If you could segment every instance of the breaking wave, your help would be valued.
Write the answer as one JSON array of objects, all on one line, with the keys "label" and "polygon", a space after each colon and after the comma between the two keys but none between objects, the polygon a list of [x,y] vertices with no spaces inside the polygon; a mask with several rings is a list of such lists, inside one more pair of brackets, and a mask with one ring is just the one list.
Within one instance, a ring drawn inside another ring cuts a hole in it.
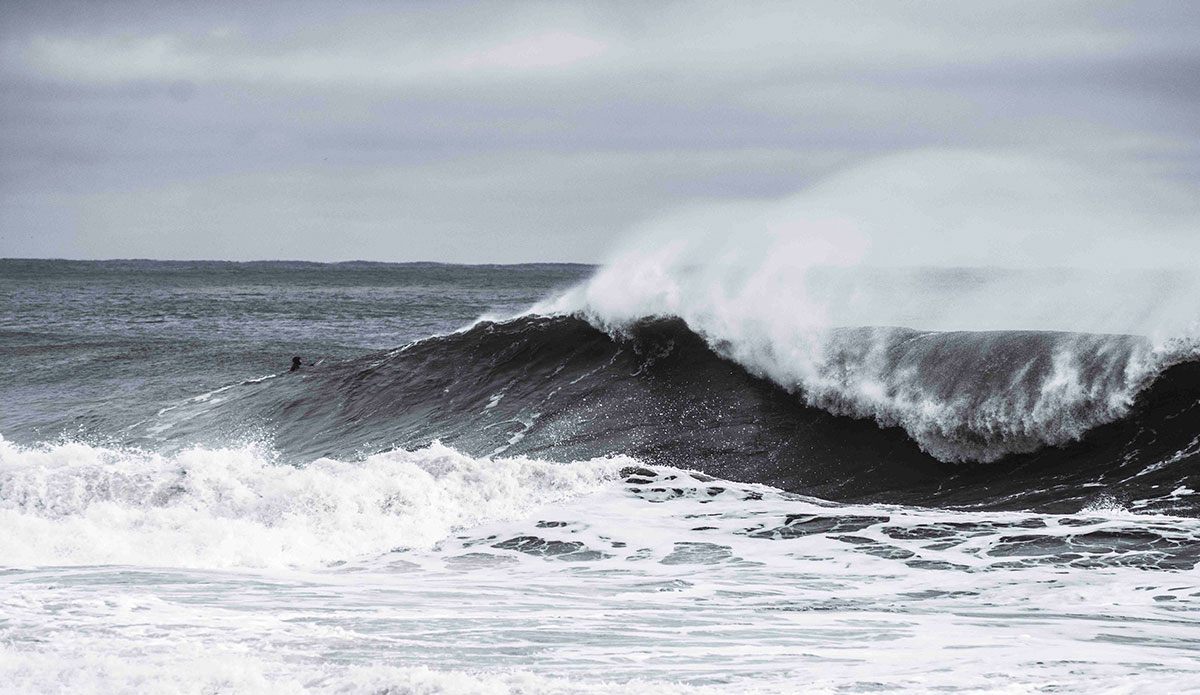
[{"label": "breaking wave", "polygon": [[129,444],[164,451],[264,436],[286,461],[355,460],[372,453],[399,449],[418,450],[437,440],[471,456],[526,456],[566,462],[618,455],[835,500],[1079,510],[1099,492],[1144,500],[1180,486],[1196,489],[1197,433],[1200,429],[1200,362],[1156,348],[1142,337],[1051,332],[924,332],[905,329],[845,329],[827,332],[822,358],[804,378],[786,376],[787,355],[773,342],[732,346],[699,334],[680,319],[643,320],[607,333],[574,316],[529,316],[499,323],[483,322],[459,333],[419,341],[404,348],[237,386],[222,393],[223,400],[187,402],[133,431]]},{"label": "breaking wave", "polygon": [[322,458],[300,468],[281,464],[260,448],[192,449],[168,456],[70,443],[25,449],[0,438],[0,552],[8,565],[121,564],[209,568],[246,567],[258,568],[319,566],[396,549],[426,548],[457,529],[496,519],[522,518],[535,507],[594,492],[616,477],[624,459],[605,459],[564,465],[520,457],[480,461],[438,444],[416,451],[390,451],[354,463]]},{"label": "breaking wave", "polygon": [[[1127,417],[1139,393],[1169,367],[1200,357],[1200,335],[1193,306],[1159,322],[1150,335],[1060,329],[1062,325],[1100,328],[1099,313],[1110,317],[1109,328],[1151,330],[1151,326],[1111,320],[1118,308],[1083,307],[1075,298],[1059,296],[1051,310],[1013,309],[1011,304],[1042,302],[1045,296],[1121,279],[1129,288],[1146,284],[1152,273],[1100,277],[1078,273],[1071,283],[1061,284],[1062,272],[1011,272],[933,269],[908,270],[797,268],[793,274],[764,260],[749,269],[681,261],[639,252],[601,269],[594,278],[533,308],[532,315],[575,316],[618,338],[631,335],[633,328],[650,320],[680,319],[718,355],[800,396],[807,404],[841,415],[873,419],[884,427],[900,427],[929,454],[946,462],[993,462],[1005,456],[1076,441],[1093,428]],[[1196,289],[1194,280],[1180,276],[1171,281],[1184,300]],[[926,324],[938,330],[890,327]],[[990,315],[983,307],[1001,307]]]}]

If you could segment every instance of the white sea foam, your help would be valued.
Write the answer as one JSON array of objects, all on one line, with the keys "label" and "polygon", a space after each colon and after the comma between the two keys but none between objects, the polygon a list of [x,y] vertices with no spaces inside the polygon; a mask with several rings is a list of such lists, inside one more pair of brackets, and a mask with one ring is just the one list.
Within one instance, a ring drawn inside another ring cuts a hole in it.
[{"label": "white sea foam", "polygon": [[602,488],[622,465],[621,458],[559,464],[525,458],[475,459],[438,444],[420,450],[383,452],[355,464],[324,458],[300,468],[275,463],[267,453],[256,448],[194,449],[169,456],[109,449],[80,443],[24,448],[0,438],[0,552],[6,565],[123,564],[186,567],[310,567],[403,548],[428,547],[456,529],[493,519],[520,517],[539,505],[558,502]]},{"label": "white sea foam", "polygon": [[[149,656],[143,653],[133,660],[112,653],[111,646],[85,641],[75,645],[61,645],[61,650],[32,652],[0,645],[0,692],[16,694],[45,693],[70,693],[74,695],[140,695],[148,693],[255,695],[317,694],[342,695],[644,695],[651,692],[666,695],[715,695],[727,689],[658,682],[605,683],[542,676],[528,671],[488,673],[437,670],[421,666],[406,667],[320,664],[298,665],[239,649],[201,648],[186,644]],[[744,685],[738,692],[754,695],[759,689]],[[816,694],[835,692],[823,688],[809,691]]]},{"label": "white sea foam", "polygon": [[932,689],[972,693],[1187,691],[1195,675],[1194,621],[1200,596],[1194,570],[1185,569],[1200,530],[1194,520],[1096,510],[1080,516],[965,512],[885,506],[839,505],[659,467],[565,503],[530,508],[522,518],[492,518],[430,546],[313,572],[175,570],[161,567],[48,567],[0,572],[0,692],[145,693],[535,694],[928,692]]}]

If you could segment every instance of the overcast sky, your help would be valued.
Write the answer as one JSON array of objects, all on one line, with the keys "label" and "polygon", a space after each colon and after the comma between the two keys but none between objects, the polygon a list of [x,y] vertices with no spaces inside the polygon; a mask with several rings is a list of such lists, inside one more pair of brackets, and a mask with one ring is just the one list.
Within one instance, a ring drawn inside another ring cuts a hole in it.
[{"label": "overcast sky", "polygon": [[114,257],[492,262],[600,260],[615,239],[644,220],[690,204],[784,197],[888,155],[916,151],[1028,152],[1163,178],[1187,191],[1200,185],[1200,2],[947,2],[501,3],[418,2],[270,3],[71,2],[4,0],[0,13],[0,257]]}]

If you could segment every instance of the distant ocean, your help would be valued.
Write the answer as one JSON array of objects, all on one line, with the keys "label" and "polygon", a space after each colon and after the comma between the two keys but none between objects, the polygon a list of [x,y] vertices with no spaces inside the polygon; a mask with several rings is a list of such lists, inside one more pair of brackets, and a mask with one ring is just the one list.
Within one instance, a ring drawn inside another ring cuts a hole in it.
[{"label": "distant ocean", "polygon": [[[583,265],[462,266],[429,264],[0,260],[0,693],[334,693],[357,694],[593,693],[1200,692],[1200,351],[1194,343],[1071,330],[952,331],[913,327],[842,325],[824,328],[807,342],[715,310],[703,326],[684,316],[580,299],[597,268]],[[921,281],[937,288],[983,280],[931,270]]]}]

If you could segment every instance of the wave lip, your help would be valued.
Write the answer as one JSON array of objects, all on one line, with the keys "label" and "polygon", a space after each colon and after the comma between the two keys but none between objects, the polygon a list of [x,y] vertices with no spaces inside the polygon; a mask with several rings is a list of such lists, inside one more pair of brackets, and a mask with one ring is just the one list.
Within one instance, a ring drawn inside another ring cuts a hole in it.
[{"label": "wave lip", "polygon": [[536,507],[600,490],[631,460],[618,458],[559,464],[527,458],[477,459],[436,443],[421,450],[378,453],[356,464],[325,458],[299,468],[276,463],[269,454],[255,448],[191,449],[171,456],[114,450],[74,443],[32,448],[19,447],[0,438],[0,522],[7,531],[0,540],[0,556],[13,566],[111,564],[214,568],[314,567],[396,549],[429,547],[456,529],[495,519],[520,518]]}]

